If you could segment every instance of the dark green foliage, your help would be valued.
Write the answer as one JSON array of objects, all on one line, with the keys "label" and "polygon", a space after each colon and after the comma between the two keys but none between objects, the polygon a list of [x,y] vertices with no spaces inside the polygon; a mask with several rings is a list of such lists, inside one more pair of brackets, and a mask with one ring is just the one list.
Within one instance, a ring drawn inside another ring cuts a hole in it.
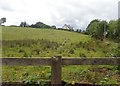
[{"label": "dark green foliage", "polygon": [[91,21],[86,30],[87,30],[87,33],[93,37],[97,39],[103,40],[106,35],[107,29],[108,29],[107,22],[106,21],[94,20],[92,21]]},{"label": "dark green foliage", "polygon": [[33,24],[29,27],[38,28],[52,28],[52,27],[41,22],[37,22],[36,24]]},{"label": "dark green foliage", "polygon": [[79,56],[84,58],[85,57],[87,56],[83,53],[79,53],[81,54]]},{"label": "dark green foliage", "polygon": [[20,27],[28,27],[29,26],[26,22],[26,21],[22,22],[21,21]]},{"label": "dark green foliage", "polygon": [[24,51],[23,57],[29,57],[27,53],[25,52]]},{"label": "dark green foliage", "polygon": [[69,52],[70,54],[74,54],[74,49],[70,49]]},{"label": "dark green foliage", "polygon": [[88,34],[97,39],[103,40],[104,38],[108,38],[114,40],[115,42],[119,42],[120,40],[120,19],[116,20],[112,20],[109,22],[103,21],[96,19],[94,20],[92,20],[86,29],[87,34]]},{"label": "dark green foliage", "polygon": [[5,19],[4,17],[0,19],[0,26],[1,24],[6,22],[6,17]]},{"label": "dark green foliage", "polygon": [[51,26],[52,29],[56,29],[56,26],[52,25],[54,26]]},{"label": "dark green foliage", "polygon": [[108,33],[108,38],[109,38],[113,40],[118,40],[118,20],[111,20],[108,25],[109,26]]},{"label": "dark green foliage", "polygon": [[118,46],[114,51],[114,57],[120,57],[120,44],[119,42]]},{"label": "dark green foliage", "polygon": [[81,29],[77,29],[76,32],[81,33],[83,31]]},{"label": "dark green foliage", "polygon": [[97,19],[93,20],[92,20],[88,26],[87,29],[88,31],[88,29],[92,23],[97,22],[99,22],[99,20]]}]

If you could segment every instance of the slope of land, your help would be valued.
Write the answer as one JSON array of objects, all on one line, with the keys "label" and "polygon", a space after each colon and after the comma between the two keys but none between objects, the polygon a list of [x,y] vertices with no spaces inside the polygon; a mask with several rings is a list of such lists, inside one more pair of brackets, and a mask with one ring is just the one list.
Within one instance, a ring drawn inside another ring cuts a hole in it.
[{"label": "slope of land", "polygon": [[30,28],[12,27],[2,27],[2,33],[3,51],[3,57],[48,57],[56,55],[60,55],[66,57],[73,57],[71,56],[78,57],[110,57],[114,56],[115,49],[117,48],[117,44],[116,43],[105,40],[104,41],[96,40],[87,35],[82,34],[74,32],[60,30],[48,29],[40,29]]},{"label": "slope of land", "polygon": [[[20,27],[2,27],[2,44],[3,42],[2,51],[3,57],[50,57],[56,55],[60,55],[64,57],[85,57],[83,58],[92,57],[109,57],[114,56],[115,49],[117,48],[117,44],[111,41],[106,40],[102,41],[91,38],[90,36],[74,32],[65,31],[61,30],[47,29],[24,28]],[[118,80],[119,80],[117,72],[117,66],[93,66],[87,65],[89,66],[66,66],[62,67],[62,80],[66,81],[68,83],[72,83],[76,82],[85,83],[104,84],[118,84]],[[41,83],[41,81],[46,80],[50,80],[51,72],[50,67],[34,66],[7,66],[3,66],[3,71],[2,69],[3,75],[2,80],[10,82],[17,81],[28,83],[35,83],[33,82]]]}]

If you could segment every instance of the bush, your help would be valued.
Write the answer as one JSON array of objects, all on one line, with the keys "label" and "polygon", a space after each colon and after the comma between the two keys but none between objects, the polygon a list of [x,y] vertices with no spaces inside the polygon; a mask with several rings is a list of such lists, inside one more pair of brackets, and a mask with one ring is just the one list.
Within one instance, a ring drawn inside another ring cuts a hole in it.
[{"label": "bush", "polygon": [[74,54],[75,53],[73,49],[70,49],[69,52],[70,54]]},{"label": "bush", "polygon": [[81,57],[85,57],[87,56],[83,53],[80,53],[79,56]]}]

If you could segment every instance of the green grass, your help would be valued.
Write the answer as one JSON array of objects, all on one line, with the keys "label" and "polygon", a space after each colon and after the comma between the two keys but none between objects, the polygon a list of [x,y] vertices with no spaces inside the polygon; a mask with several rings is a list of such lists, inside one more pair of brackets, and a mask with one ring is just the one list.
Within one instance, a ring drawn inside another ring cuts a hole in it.
[{"label": "green grass", "polygon": [[50,57],[54,55],[60,55],[64,57],[112,57],[114,54],[116,47],[117,49],[117,44],[113,42],[111,42],[107,40],[102,41],[96,40],[87,35],[82,34],[74,32],[60,30],[48,29],[40,29],[30,28],[12,27],[2,27],[2,31],[3,49],[3,57]]},{"label": "green grass", "polygon": [[75,43],[73,42],[85,41],[83,42],[90,40],[90,37],[89,36],[77,33],[76,33],[65,31],[50,29],[41,29],[29,28],[13,27],[2,27],[3,37],[4,40],[26,40],[30,39],[28,40],[33,39],[31,40],[44,39],[54,41],[61,42],[61,43],[65,41],[66,40],[70,40],[68,41]]},{"label": "green grass", "polygon": [[[62,69],[62,80],[66,81],[68,83],[72,83],[73,81],[75,82],[96,84],[119,84],[118,80],[120,79],[119,77],[119,73],[118,75],[117,72],[115,68],[117,67],[115,66],[93,66],[87,65],[89,66],[84,65],[86,66],[63,66]],[[51,77],[51,68],[48,66],[43,66],[45,67],[39,66],[3,66],[3,70],[2,71],[3,73],[2,80],[8,82],[15,82],[18,81],[16,82],[34,83],[32,82],[40,83],[42,80],[49,81]],[[101,72],[102,71],[104,72]]]},{"label": "green grass", "polygon": [[[90,36],[74,32],[60,30],[48,29],[25,28],[19,27],[2,27],[1,31],[2,30],[2,44],[3,42],[2,50],[2,54],[3,58],[8,57],[50,57],[56,55],[60,55],[63,57],[75,57],[79,58],[82,57],[86,58],[91,57],[89,58],[100,57],[112,57],[114,54],[117,47],[117,43],[115,43],[106,39],[103,41],[97,40],[90,37]],[[88,65],[90,66],[63,66],[62,70],[62,79],[67,82],[70,83],[74,81],[76,82],[87,83],[107,84],[116,84],[119,82],[116,80],[119,80],[117,76],[118,76],[116,66],[92,66]],[[2,76],[3,81],[13,81],[30,82],[34,82],[34,81],[39,83],[42,79],[46,80],[50,80],[50,71],[51,73],[50,67],[32,66],[27,67],[19,66],[3,66],[3,78]],[[106,73],[97,71],[94,71],[94,69],[98,69],[101,68],[100,70],[106,69],[104,70],[108,71]]]}]

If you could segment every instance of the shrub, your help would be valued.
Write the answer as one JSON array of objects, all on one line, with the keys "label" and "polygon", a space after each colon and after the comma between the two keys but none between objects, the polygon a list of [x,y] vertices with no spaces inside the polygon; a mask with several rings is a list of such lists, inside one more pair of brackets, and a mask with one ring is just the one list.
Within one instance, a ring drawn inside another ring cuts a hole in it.
[{"label": "shrub", "polygon": [[73,49],[70,49],[69,52],[70,54],[74,54],[75,53]]},{"label": "shrub", "polygon": [[80,53],[79,56],[81,57],[85,57],[87,56],[83,53]]},{"label": "shrub", "polygon": [[25,52],[24,51],[23,57],[29,57],[27,53]]}]

